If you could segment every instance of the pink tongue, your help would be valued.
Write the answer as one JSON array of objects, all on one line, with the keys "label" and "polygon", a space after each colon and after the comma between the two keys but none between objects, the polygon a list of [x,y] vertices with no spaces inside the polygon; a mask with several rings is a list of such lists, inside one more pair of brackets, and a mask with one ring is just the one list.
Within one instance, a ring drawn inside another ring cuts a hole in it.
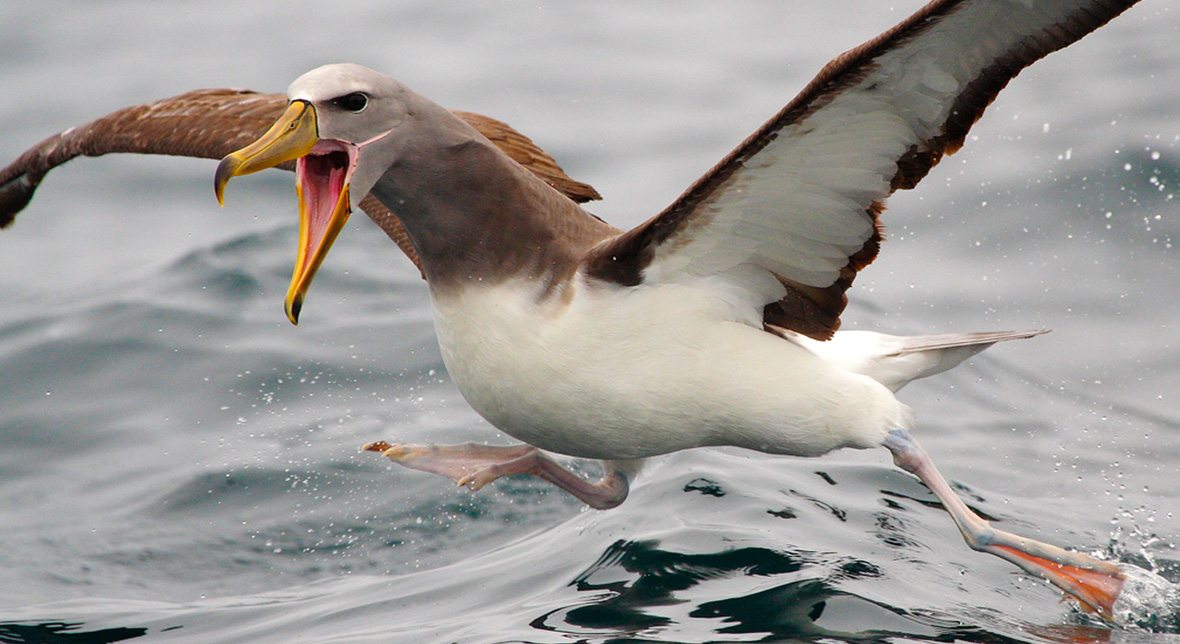
[{"label": "pink tongue", "polygon": [[308,208],[308,236],[305,263],[310,262],[315,250],[321,245],[329,223],[344,186],[347,175],[348,154],[338,150],[327,154],[314,154],[305,156],[297,160],[297,180],[301,187],[301,191]]}]

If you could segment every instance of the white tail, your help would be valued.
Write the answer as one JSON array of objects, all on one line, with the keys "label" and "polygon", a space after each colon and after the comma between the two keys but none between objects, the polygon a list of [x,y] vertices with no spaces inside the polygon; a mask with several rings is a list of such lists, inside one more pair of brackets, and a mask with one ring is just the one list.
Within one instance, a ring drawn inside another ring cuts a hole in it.
[{"label": "white tail", "polygon": [[774,331],[800,344],[839,368],[871,377],[895,392],[913,380],[944,372],[999,341],[1031,338],[1049,332],[1042,330],[941,334],[903,337],[864,331],[840,331],[830,341],[817,341],[776,327]]}]

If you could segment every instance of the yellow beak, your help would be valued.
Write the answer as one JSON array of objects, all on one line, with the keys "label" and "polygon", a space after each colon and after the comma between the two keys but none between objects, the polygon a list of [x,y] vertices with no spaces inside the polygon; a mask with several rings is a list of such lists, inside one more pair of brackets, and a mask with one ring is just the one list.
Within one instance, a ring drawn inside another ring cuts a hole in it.
[{"label": "yellow beak", "polygon": [[292,101],[278,121],[259,139],[246,147],[232,153],[222,159],[216,171],[214,183],[215,193],[220,204],[224,206],[224,188],[232,177],[254,173],[306,155],[319,140],[316,113],[314,107],[305,101]]},{"label": "yellow beak", "polygon": [[[319,194],[324,184],[307,177],[305,160],[297,163],[297,192],[299,196],[300,222],[300,237],[298,257],[285,303],[286,315],[296,325],[305,294],[316,272],[333,242],[349,217],[351,210],[347,178],[333,204],[323,204]],[[224,187],[232,177],[260,171],[308,155],[319,141],[316,109],[307,101],[297,100],[291,102],[283,116],[257,141],[225,157],[218,166],[213,184],[219,201],[223,203]],[[310,181],[310,188],[302,185]],[[316,194],[308,196],[309,189]]]}]

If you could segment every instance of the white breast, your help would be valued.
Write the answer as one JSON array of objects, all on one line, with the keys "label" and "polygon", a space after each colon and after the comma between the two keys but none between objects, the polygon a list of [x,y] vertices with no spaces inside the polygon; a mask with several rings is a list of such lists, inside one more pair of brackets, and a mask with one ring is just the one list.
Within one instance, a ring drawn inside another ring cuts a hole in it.
[{"label": "white breast", "polygon": [[538,304],[536,284],[514,280],[494,286],[469,287],[449,294],[434,294],[435,321],[444,360],[455,383],[471,405],[492,424],[516,438],[540,448],[577,457],[605,459],[639,458],[705,445],[733,445],[774,453],[818,455],[843,446],[868,447],[879,445],[889,430],[912,425],[912,413],[882,386],[868,378],[834,368],[803,347],[732,319],[731,307],[697,289],[674,284],[629,288],[592,288],[577,283],[571,298],[552,297]]}]

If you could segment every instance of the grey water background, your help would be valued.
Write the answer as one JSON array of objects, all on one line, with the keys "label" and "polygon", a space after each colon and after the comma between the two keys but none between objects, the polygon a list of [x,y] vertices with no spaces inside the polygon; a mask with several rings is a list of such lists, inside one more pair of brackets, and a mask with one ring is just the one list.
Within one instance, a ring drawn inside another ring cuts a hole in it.
[{"label": "grey water background", "polygon": [[[297,235],[292,177],[276,172],[235,181],[221,210],[212,198],[212,161],[112,157],[77,160],[49,175],[31,206],[0,240],[0,642],[584,642],[917,641],[1034,642],[1176,641],[1174,614],[1114,629],[1058,601],[1059,592],[997,559],[971,552],[925,488],[893,467],[884,449],[794,460],[719,448],[654,458],[622,508],[596,513],[533,480],[506,480],[475,494],[357,451],[364,442],[507,442],[465,405],[445,374],[433,336],[425,288],[414,269],[368,220],[354,216],[317,279],[296,329],[281,310]],[[1180,489],[1180,270],[1180,1],[1146,0],[1113,23],[1023,74],[999,97],[958,154],[945,160],[917,189],[891,199],[883,255],[856,280],[844,325],[896,333],[1052,327],[1050,335],[993,349],[956,370],[901,392],[919,414],[919,439],[972,505],[1008,530],[1134,563],[1177,581]],[[810,0],[754,3],[138,2],[5,2],[0,7],[0,161],[6,163],[43,137],[124,106],[203,87],[236,86],[274,92],[319,63],[355,61],[386,71],[448,107],[481,112],[514,124],[606,197],[589,209],[617,225],[630,226],[653,214],[802,88],[828,59],[886,29],[920,5],[917,1]]]}]

